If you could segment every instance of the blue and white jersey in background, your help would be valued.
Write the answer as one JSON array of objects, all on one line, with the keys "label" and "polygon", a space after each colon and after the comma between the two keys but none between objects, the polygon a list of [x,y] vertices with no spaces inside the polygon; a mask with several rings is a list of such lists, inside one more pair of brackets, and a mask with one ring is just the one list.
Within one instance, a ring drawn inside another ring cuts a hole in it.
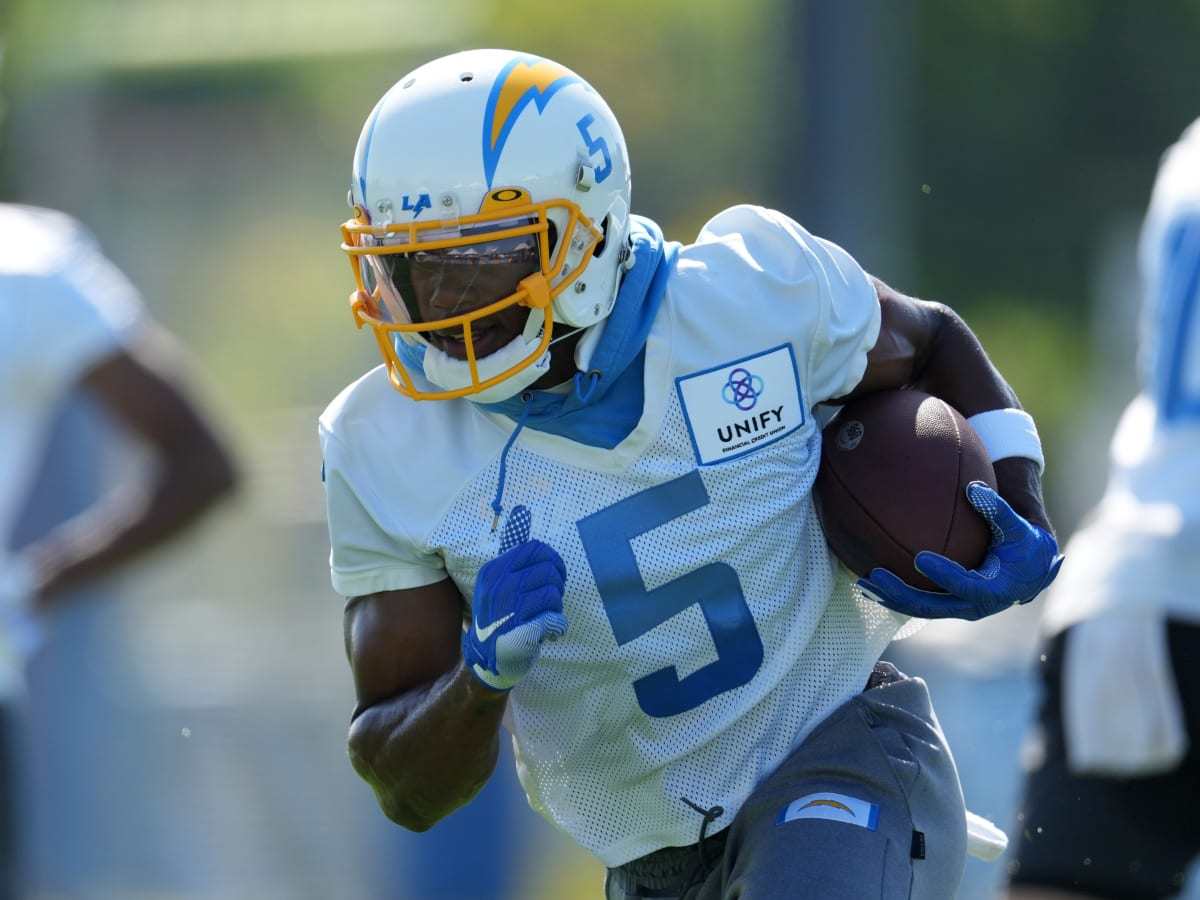
[{"label": "blue and white jersey in background", "polygon": [[1046,597],[1045,628],[1052,634],[1094,613],[1106,611],[1161,613],[1200,623],[1200,594],[1192,587],[1200,582],[1200,402],[1200,123],[1198,119],[1163,156],[1143,226],[1138,254],[1144,292],[1139,354],[1141,391],[1124,413],[1112,439],[1109,482],[1100,504],[1069,543],[1062,572]]},{"label": "blue and white jersey in background", "polygon": [[[672,246],[653,282],[662,299],[645,343],[639,409],[615,447],[572,439],[569,421],[553,431],[526,425],[507,454],[502,499],[506,512],[521,504],[532,512],[531,536],[551,544],[566,562],[566,635],[544,645],[537,663],[510,695],[509,712],[519,771],[531,804],[609,866],[697,839],[701,817],[680,798],[727,811],[709,829],[724,828],[750,792],[830,711],[858,692],[903,618],[861,598],[849,574],[834,562],[815,519],[810,494],[820,458],[820,433],[813,407],[856,386],[879,328],[879,305],[871,281],[844,251],[811,235],[777,212],[738,206],[714,217],[691,246]],[[394,390],[380,367],[346,389],[321,416],[334,588],[346,597],[454,579],[468,603],[479,568],[497,555],[503,522],[493,531],[493,501],[500,487],[501,457],[515,421],[470,402],[412,402]],[[617,304],[641,303],[623,290]]]}]

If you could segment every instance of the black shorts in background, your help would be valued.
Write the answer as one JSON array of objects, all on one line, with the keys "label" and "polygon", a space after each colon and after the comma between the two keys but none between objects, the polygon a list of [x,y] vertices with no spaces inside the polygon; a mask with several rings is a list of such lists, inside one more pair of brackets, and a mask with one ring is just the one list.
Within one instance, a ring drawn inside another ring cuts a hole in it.
[{"label": "black shorts in background", "polygon": [[1187,755],[1177,768],[1167,774],[1141,778],[1080,777],[1067,770],[1062,712],[1062,670],[1066,631],[1057,635],[1047,645],[1040,673],[1043,696],[1038,718],[1044,741],[1044,762],[1027,776],[1016,827],[1009,830],[1012,842],[1009,884],[1054,887],[1110,898],[1166,898],[1181,892],[1188,867],[1200,851],[1200,819],[1197,815],[1200,782],[1200,626],[1168,622],[1168,639],[1173,669],[1183,703],[1189,742]]}]

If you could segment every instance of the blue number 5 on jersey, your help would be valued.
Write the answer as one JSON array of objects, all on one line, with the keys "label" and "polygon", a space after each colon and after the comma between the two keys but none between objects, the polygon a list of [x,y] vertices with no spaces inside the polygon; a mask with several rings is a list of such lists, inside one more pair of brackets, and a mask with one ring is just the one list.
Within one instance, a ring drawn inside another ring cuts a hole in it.
[{"label": "blue number 5 on jersey", "polygon": [[708,626],[718,658],[681,679],[675,666],[664,667],[634,681],[634,690],[642,711],[658,718],[681,714],[724,692],[750,682],[763,661],[763,646],[735,570],[725,563],[711,562],[650,590],[645,587],[632,546],[633,538],[707,505],[710,499],[698,471],[640,492],[581,520],[577,526],[607,615],[618,644],[624,646],[691,606],[698,606]]}]

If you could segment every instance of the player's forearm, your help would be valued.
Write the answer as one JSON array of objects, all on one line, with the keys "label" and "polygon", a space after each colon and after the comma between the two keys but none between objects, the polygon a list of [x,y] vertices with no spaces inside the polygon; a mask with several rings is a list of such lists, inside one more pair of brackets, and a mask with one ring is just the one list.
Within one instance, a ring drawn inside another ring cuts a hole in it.
[{"label": "player's forearm", "polygon": [[[957,314],[944,310],[943,320],[916,382],[917,386],[946,400],[968,417],[991,410],[1021,408],[1016,394],[997,368],[991,363],[976,336]],[[999,494],[1024,518],[1054,533],[1044,508],[1040,469],[1035,461],[1021,457],[1009,457],[997,461],[994,465]]]},{"label": "player's forearm", "polygon": [[1003,376],[990,360],[977,337],[957,314],[941,304],[926,304],[937,324],[933,331],[934,337],[915,361],[912,386],[944,399],[967,417],[988,410],[1021,407],[1016,394]]},{"label": "player's forearm", "polygon": [[33,568],[38,605],[49,602],[65,588],[105,572],[179,534],[200,517],[219,499],[231,492],[236,483],[236,473],[224,454],[198,454],[186,464],[165,469],[150,483],[128,482],[115,489],[94,506],[48,533],[26,551]]},{"label": "player's forearm", "polygon": [[998,460],[994,464],[998,492],[1013,508],[1016,512],[1029,521],[1043,528],[1053,536],[1055,531],[1046,513],[1044,505],[1040,472],[1036,463],[1031,460],[1018,457],[1012,457]]},{"label": "player's forearm", "polygon": [[[959,317],[951,314],[944,323],[919,379],[918,386],[946,400],[968,417],[995,409],[1020,408],[1020,403],[1014,391],[988,358],[976,337]],[[1054,533],[1044,508],[1040,469],[1035,461],[1021,457],[998,459],[994,465],[999,493],[1022,517]]]},{"label": "player's forearm", "polygon": [[[876,279],[883,320],[880,337],[871,352],[869,369],[854,394],[890,387],[913,387],[940,397],[968,417],[992,410],[1021,407],[1016,393],[988,357],[978,338],[959,315],[945,305],[904,297]],[[1039,467],[1032,460],[1014,457],[999,460],[995,465],[999,493],[1021,516],[1053,533],[1044,509]]]},{"label": "player's forearm", "polygon": [[508,695],[482,686],[461,664],[428,687],[367,708],[356,715],[350,727],[348,746],[350,759],[357,773],[373,788],[382,811],[393,821],[413,831],[424,831],[474,797],[493,773],[499,753],[499,733]]}]

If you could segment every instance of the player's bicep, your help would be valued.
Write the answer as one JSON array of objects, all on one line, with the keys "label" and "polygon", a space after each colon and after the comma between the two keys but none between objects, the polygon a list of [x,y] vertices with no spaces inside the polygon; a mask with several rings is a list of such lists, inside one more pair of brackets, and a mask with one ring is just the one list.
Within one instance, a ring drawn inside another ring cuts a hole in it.
[{"label": "player's bicep", "polygon": [[460,643],[462,630],[463,600],[454,583],[447,578],[433,584],[411,589],[386,591],[354,598],[347,605],[344,620],[344,631],[346,650],[353,676],[358,710],[410,691],[434,680],[455,666],[461,657]]}]

